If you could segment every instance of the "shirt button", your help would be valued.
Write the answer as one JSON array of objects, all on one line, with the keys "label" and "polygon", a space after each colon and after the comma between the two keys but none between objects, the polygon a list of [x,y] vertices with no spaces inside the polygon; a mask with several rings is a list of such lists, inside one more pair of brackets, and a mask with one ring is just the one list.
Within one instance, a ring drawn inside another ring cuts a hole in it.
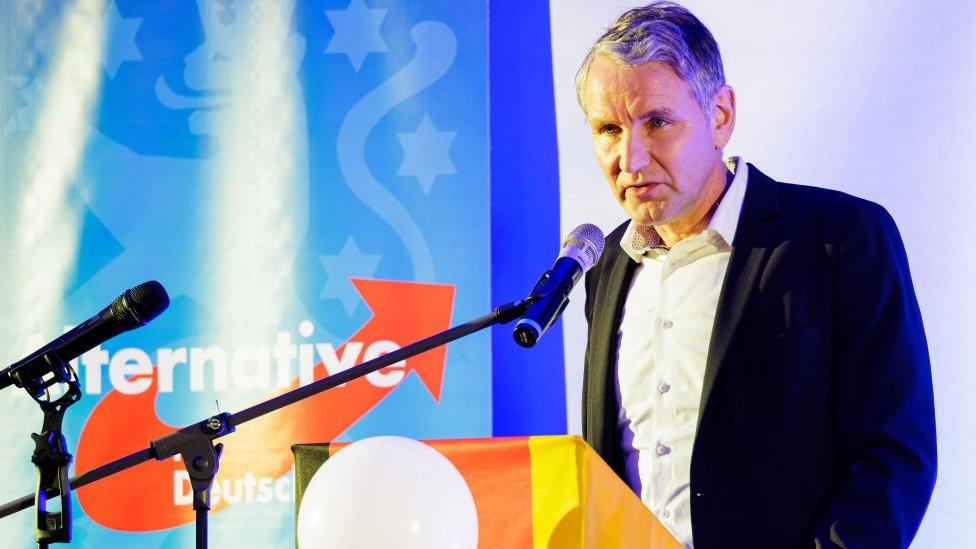
[{"label": "shirt button", "polygon": [[666,393],[670,390],[671,386],[667,383],[665,382],[661,382],[658,387],[658,391],[663,394]]},{"label": "shirt button", "polygon": [[672,452],[672,448],[660,443],[658,443],[656,450],[658,456],[666,456]]},{"label": "shirt button", "polygon": [[669,511],[665,509],[661,513],[661,517],[666,519],[670,517],[671,515],[670,511]]},{"label": "shirt button", "polygon": [[668,329],[672,327],[673,327],[673,322],[669,320],[663,320],[661,324],[662,329]]}]

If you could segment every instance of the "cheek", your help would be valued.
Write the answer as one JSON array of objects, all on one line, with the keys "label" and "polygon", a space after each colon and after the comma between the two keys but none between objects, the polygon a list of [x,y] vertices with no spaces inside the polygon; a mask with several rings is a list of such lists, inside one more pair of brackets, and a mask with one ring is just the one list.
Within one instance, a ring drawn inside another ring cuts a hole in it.
[{"label": "cheek", "polygon": [[711,139],[707,132],[694,132],[670,147],[672,164],[676,170],[684,173],[686,177],[699,178],[704,168],[710,168],[713,161],[714,152]]},{"label": "cheek", "polygon": [[597,160],[601,168],[605,175],[609,176],[615,173],[618,167],[618,162],[619,156],[614,145],[600,142],[594,142],[594,152]]}]

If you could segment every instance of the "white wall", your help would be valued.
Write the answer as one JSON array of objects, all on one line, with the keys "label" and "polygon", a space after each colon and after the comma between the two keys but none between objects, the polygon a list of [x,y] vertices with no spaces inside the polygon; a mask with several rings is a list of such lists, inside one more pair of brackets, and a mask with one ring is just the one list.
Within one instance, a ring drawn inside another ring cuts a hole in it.
[{"label": "white wall", "polygon": [[[745,0],[736,3],[695,1],[684,2],[713,32],[723,53],[727,80],[736,90],[738,102],[737,128],[725,153],[744,157],[775,179],[838,189],[879,202],[892,213],[904,238],[929,341],[935,386],[941,470],[933,500],[914,547],[960,546],[976,540],[976,432],[972,427],[976,406],[976,377],[971,370],[976,348],[976,228],[973,205],[976,200],[976,32],[976,2],[847,2],[836,0],[813,2],[776,2]],[[640,2],[594,2],[586,0],[551,1],[556,109],[559,139],[563,235],[581,222],[590,221],[608,231],[625,219],[596,167],[573,87],[574,73],[590,45],[623,10]],[[585,339],[581,289],[563,318],[566,353],[569,432],[579,432],[582,361]]]}]

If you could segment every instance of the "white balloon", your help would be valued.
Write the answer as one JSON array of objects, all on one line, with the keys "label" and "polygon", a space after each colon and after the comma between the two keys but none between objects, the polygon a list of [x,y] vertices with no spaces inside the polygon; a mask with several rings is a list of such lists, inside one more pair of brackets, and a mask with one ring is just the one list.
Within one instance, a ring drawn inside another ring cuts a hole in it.
[{"label": "white balloon", "polygon": [[328,459],[312,477],[304,493],[297,518],[297,540],[301,549],[323,548],[460,549],[476,548],[478,540],[478,520],[473,497],[464,479],[448,459],[426,444],[402,437],[385,436],[365,439],[349,445]]}]

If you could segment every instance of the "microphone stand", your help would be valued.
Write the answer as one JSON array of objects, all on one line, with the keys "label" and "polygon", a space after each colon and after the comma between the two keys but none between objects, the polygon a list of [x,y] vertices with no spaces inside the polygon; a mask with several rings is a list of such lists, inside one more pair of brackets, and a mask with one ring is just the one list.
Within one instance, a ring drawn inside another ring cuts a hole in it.
[{"label": "microphone stand", "polygon": [[[207,526],[211,487],[218,468],[223,445],[212,441],[233,432],[237,426],[370,373],[497,324],[504,324],[521,316],[537,296],[499,306],[488,314],[406,346],[359,365],[275,397],[234,414],[221,413],[150,442],[149,447],[133,453],[72,478],[62,488],[63,513],[66,518],[71,504],[64,499],[72,487],[79,488],[153,459],[161,461],[179,453],[190,477],[193,494],[193,505],[196,515],[196,548],[203,549],[207,547]],[[28,495],[0,506],[0,518],[8,516],[31,506],[32,497]],[[46,487],[39,487],[37,504],[39,514],[45,500],[40,494],[49,494],[54,491]],[[64,541],[71,540],[69,530]]]}]

